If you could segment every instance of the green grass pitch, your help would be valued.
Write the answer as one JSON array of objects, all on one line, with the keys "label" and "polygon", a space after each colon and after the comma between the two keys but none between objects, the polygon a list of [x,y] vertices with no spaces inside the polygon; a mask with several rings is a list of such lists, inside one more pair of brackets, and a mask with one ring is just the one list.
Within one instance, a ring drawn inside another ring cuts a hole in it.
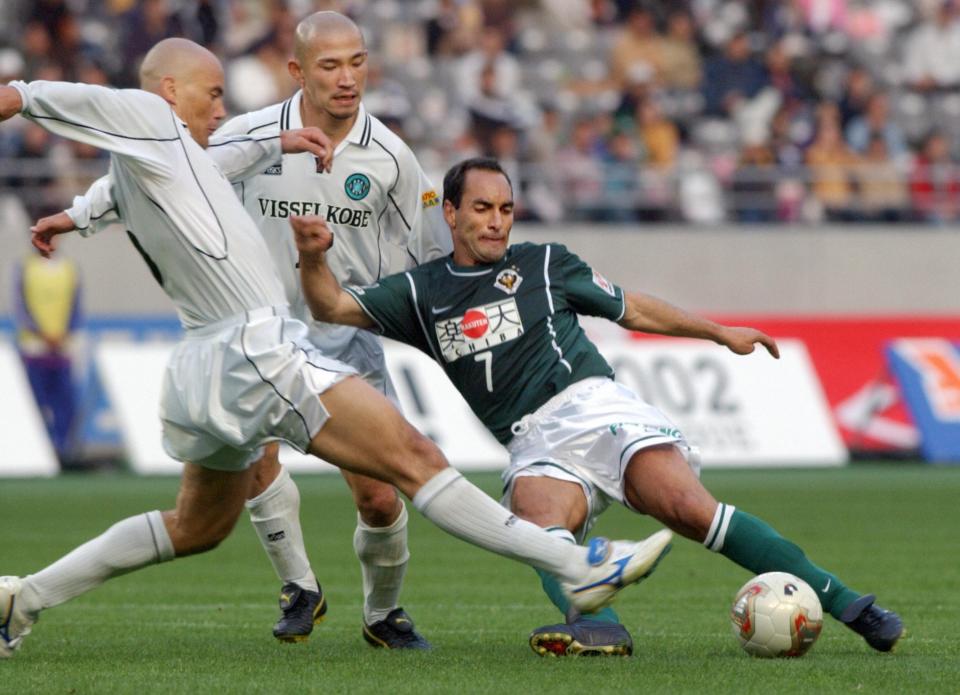
[{"label": "green grass pitch", "polygon": [[[623,593],[616,606],[635,639],[635,656],[628,659],[539,659],[525,640],[531,628],[557,619],[531,570],[443,535],[415,512],[411,514],[410,541],[412,556],[402,602],[435,646],[431,653],[395,653],[371,649],[360,638],[360,573],[351,548],[354,513],[343,483],[335,476],[301,476],[302,512],[309,553],[330,601],[329,615],[307,644],[281,645],[271,638],[278,585],[245,517],[229,540],[216,551],[118,578],[96,591],[44,614],[16,658],[0,662],[0,679],[5,693],[572,693],[957,693],[960,687],[960,469],[893,464],[856,465],[838,471],[706,471],[704,481],[718,498],[765,518],[855,589],[877,593],[882,604],[900,611],[909,633],[893,655],[874,654],[860,639],[828,617],[818,644],[802,659],[769,661],[748,658],[731,635],[727,613],[732,597],[749,573],[681,538],[650,580]],[[124,516],[173,504],[176,480],[87,475],[44,481],[0,481],[0,574],[24,574],[41,567]],[[605,514],[595,532],[614,537],[641,537],[658,528],[652,521],[616,508]],[[497,476],[488,474],[470,476],[492,495],[500,489]]]}]

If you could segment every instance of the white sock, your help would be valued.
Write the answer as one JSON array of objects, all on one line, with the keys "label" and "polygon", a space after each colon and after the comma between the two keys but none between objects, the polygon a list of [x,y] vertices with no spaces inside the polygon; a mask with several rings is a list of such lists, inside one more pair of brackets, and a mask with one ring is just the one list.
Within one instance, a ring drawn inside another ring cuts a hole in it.
[{"label": "white sock", "polygon": [[361,564],[364,596],[363,615],[365,624],[370,625],[384,619],[397,606],[409,555],[407,543],[407,526],[408,514],[405,506],[401,504],[401,514],[391,525],[386,527],[372,527],[363,522],[359,515],[353,541],[355,551]]},{"label": "white sock", "polygon": [[498,554],[519,560],[554,574],[562,580],[575,583],[583,580],[587,572],[586,549],[550,534],[540,527],[518,518],[470,483],[456,470],[448,467],[429,480],[414,496],[413,503],[428,519],[450,534]]},{"label": "white sock", "polygon": [[174,559],[174,548],[159,511],[153,511],[125,519],[115,524],[102,534],[80,546],[44,569],[25,578],[23,599],[26,610],[31,613],[58,605],[95,588],[109,579],[150,565]]},{"label": "white sock", "polygon": [[295,583],[308,590],[318,591],[318,584],[307,557],[299,518],[300,498],[299,490],[285,468],[281,468],[281,472],[265,491],[245,503],[255,530],[278,576],[284,584]]}]

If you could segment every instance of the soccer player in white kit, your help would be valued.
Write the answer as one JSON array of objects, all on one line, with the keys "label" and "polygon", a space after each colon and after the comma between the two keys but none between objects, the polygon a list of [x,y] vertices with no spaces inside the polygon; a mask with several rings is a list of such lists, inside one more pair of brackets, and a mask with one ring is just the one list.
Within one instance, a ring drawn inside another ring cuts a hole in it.
[{"label": "soccer player in white kit", "polygon": [[[622,587],[646,577],[669,547],[671,534],[664,530],[639,543],[613,542],[603,555],[565,543],[532,524],[516,518],[451,468],[435,445],[409,425],[381,394],[356,376],[352,368],[322,356],[305,338],[307,326],[290,316],[284,293],[263,238],[235,196],[222,168],[204,150],[223,113],[223,68],[212,53],[185,39],[166,39],[150,50],[141,67],[142,90],[115,90],[91,85],[45,82],[0,85],[0,122],[19,113],[56,134],[109,150],[117,211],[176,307],[186,333],[168,363],[160,405],[164,445],[169,454],[185,463],[175,509],[129,517],[35,574],[0,577],[0,657],[11,657],[43,611],[91,590],[112,577],[175,558],[212,549],[229,534],[242,508],[253,476],[250,466],[265,443],[280,439],[353,472],[381,478],[401,490],[426,517],[451,534],[492,551],[557,574],[575,606],[588,610],[607,604]],[[247,146],[276,158],[278,137],[249,138],[218,146],[240,152]],[[50,236],[35,235],[34,243],[50,252]]]},{"label": "soccer player in white kit", "polygon": [[[217,136],[263,136],[306,126],[318,127],[331,138],[335,153],[331,172],[325,172],[311,153],[283,155],[253,176],[235,183],[235,190],[264,237],[280,275],[292,315],[309,325],[308,339],[328,357],[347,363],[399,408],[399,401],[386,368],[381,340],[370,332],[314,321],[301,292],[298,254],[288,222],[292,215],[321,214],[339,240],[329,255],[330,264],[342,284],[365,285],[452,252],[451,236],[441,214],[440,199],[409,147],[380,121],[367,113],[361,102],[367,75],[367,50],[362,33],[353,21],[338,12],[313,13],[298,24],[290,72],[302,88],[287,101],[231,119],[217,131]],[[370,645],[391,648],[429,648],[429,643],[416,631],[413,621],[399,605],[399,595],[408,561],[407,512],[394,487],[379,480],[342,471],[359,511],[353,546],[361,564],[363,589],[363,636]],[[279,461],[277,444],[269,444],[255,467],[254,485],[247,506],[259,538],[283,584],[280,594],[281,617],[272,632],[283,641],[305,641],[328,607],[307,557],[299,520],[299,490]],[[77,197],[64,230],[76,226],[95,231],[114,221],[110,176],[100,179],[86,196]]]}]

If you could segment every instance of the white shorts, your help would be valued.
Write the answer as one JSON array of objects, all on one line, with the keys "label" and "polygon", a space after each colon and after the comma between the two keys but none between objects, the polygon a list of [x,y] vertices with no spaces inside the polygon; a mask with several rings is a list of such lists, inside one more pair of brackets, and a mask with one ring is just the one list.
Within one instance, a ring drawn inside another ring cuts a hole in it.
[{"label": "white shorts", "polygon": [[591,377],[569,386],[542,406],[513,425],[514,438],[507,445],[512,461],[502,475],[505,485],[502,503],[509,508],[514,480],[524,476],[548,477],[578,483],[582,488],[588,504],[587,521],[580,533],[582,539],[600,513],[614,500],[629,507],[624,494],[624,472],[633,454],[642,449],[665,444],[675,444],[680,448],[695,471],[699,473],[696,453],[673,423],[658,409],[647,403],[625,386],[604,377]]},{"label": "white shorts", "polygon": [[261,447],[268,442],[282,439],[303,452],[329,416],[318,396],[344,378],[357,372],[351,367],[323,356],[307,339],[307,327],[298,320],[290,318],[286,307],[266,307],[198,329],[188,330],[186,336],[175,348],[166,369],[160,404],[164,448],[173,458],[220,470],[242,470],[259,458]]},{"label": "white shorts", "polygon": [[402,409],[394,386],[386,366],[383,344],[379,337],[371,331],[316,321],[309,323],[309,340],[324,355],[353,367],[363,379],[388,398],[402,414]]}]

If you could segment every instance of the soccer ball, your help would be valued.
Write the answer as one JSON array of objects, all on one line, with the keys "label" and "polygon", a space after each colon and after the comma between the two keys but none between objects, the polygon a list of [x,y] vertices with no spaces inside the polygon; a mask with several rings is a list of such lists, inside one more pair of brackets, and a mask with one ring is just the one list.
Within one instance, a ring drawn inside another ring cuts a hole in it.
[{"label": "soccer ball", "polygon": [[823,617],[821,605],[815,592],[807,583],[792,574],[781,572],[770,572],[753,577],[737,593],[731,609],[731,620],[733,631],[745,651],[756,657],[793,657],[802,656],[811,648],[821,632]]}]

